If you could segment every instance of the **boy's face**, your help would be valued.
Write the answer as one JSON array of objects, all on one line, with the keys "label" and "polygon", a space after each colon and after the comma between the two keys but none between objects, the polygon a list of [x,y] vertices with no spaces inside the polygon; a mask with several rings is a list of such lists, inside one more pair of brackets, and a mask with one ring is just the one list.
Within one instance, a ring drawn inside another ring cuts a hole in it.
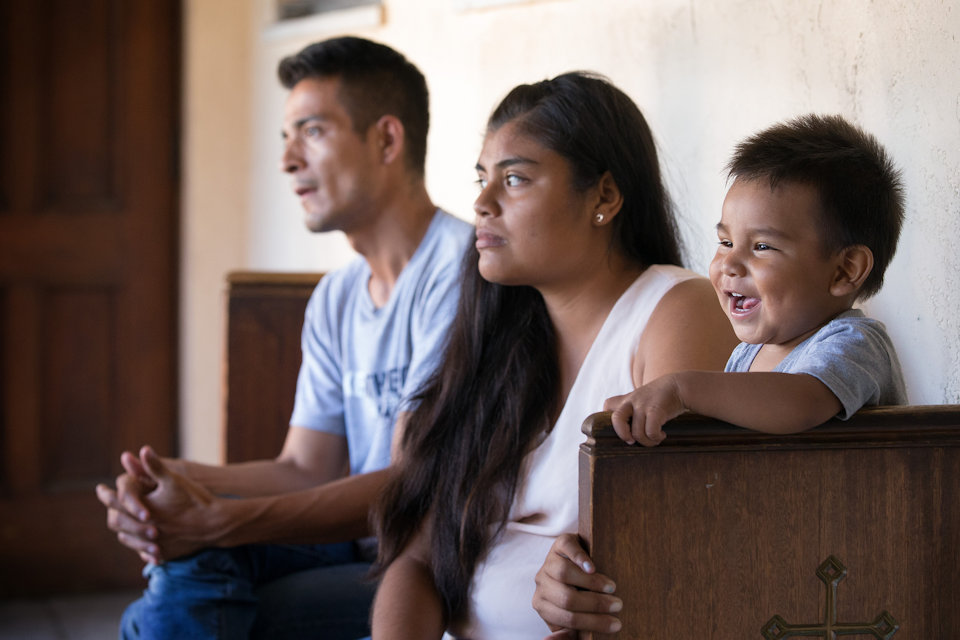
[{"label": "boy's face", "polygon": [[792,349],[835,315],[848,308],[848,300],[831,294],[831,284],[839,271],[841,255],[828,256],[819,234],[820,206],[818,194],[814,188],[803,184],[781,183],[772,191],[767,180],[747,180],[737,179],[728,191],[723,205],[721,221],[717,226],[719,245],[710,266],[710,279],[739,339],[748,343],[774,345]]}]

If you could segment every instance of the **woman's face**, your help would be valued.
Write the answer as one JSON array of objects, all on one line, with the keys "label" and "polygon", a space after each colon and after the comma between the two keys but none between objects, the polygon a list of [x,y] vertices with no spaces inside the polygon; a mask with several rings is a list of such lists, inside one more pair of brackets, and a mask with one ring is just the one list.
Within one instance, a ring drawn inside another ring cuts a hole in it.
[{"label": "woman's face", "polygon": [[481,191],[475,202],[477,247],[479,254],[479,272],[484,279],[500,284],[533,286],[541,290],[568,277],[579,275],[598,250],[602,251],[597,227],[592,224],[596,202],[596,187],[580,192],[574,189],[570,164],[565,158],[521,132],[514,120],[487,134],[476,168]]}]

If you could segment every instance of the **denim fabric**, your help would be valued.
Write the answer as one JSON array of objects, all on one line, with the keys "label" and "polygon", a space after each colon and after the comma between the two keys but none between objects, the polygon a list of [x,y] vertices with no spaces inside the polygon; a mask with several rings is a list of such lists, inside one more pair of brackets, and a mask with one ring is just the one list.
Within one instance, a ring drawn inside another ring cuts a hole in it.
[{"label": "denim fabric", "polygon": [[142,597],[127,608],[121,621],[119,638],[126,640],[218,639],[320,637],[336,640],[354,640],[369,634],[369,611],[376,585],[365,577],[370,564],[358,562],[352,542],[332,545],[251,545],[225,549],[208,549],[188,557],[158,565],[148,565],[143,572],[149,584]]}]

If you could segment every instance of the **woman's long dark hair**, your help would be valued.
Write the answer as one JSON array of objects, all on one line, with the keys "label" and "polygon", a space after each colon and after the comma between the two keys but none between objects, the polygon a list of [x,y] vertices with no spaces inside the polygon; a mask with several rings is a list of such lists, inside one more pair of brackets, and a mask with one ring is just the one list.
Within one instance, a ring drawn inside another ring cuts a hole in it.
[{"label": "woman's long dark hair", "polygon": [[[527,286],[505,286],[485,281],[478,272],[478,253],[473,247],[464,258],[460,299],[442,365],[418,395],[418,407],[409,415],[395,472],[376,508],[375,521],[380,541],[379,567],[383,569],[396,559],[422,526],[429,526],[434,577],[449,622],[465,614],[473,572],[505,525],[518,486],[522,459],[550,429],[559,408],[559,371],[554,329],[539,291]],[[522,132],[567,159],[573,172],[575,188],[583,190],[595,184],[609,170],[624,197],[622,209],[613,221],[613,250],[640,266],[681,263],[675,224],[661,176],[653,137],[639,109],[625,94],[601,77],[580,72],[514,88],[494,111],[488,123],[488,135],[508,122],[517,122]]]}]

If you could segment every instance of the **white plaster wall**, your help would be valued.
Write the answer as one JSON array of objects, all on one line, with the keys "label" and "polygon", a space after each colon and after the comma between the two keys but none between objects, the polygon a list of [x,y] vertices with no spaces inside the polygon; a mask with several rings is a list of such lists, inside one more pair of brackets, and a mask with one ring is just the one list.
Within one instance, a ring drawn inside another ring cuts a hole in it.
[{"label": "white plaster wall", "polygon": [[[469,220],[475,191],[473,170],[487,114],[511,86],[574,69],[590,69],[607,75],[638,102],[657,136],[693,268],[703,272],[713,251],[713,234],[725,188],[721,169],[733,145],[742,137],[782,119],[810,111],[840,113],[878,135],[903,169],[909,213],[898,253],[889,269],[885,289],[865,307],[886,323],[899,349],[913,403],[960,402],[960,260],[952,247],[960,231],[960,8],[954,0],[779,0],[536,0],[469,9],[470,0],[385,0],[382,14],[345,12],[328,19],[313,19],[283,27],[270,26],[271,0],[248,0],[252,11],[251,118],[245,133],[252,147],[245,229],[236,233],[243,268],[329,271],[351,255],[342,237],[310,237],[302,228],[300,210],[278,168],[280,118],[284,93],[274,80],[277,60],[316,39],[346,32],[373,38],[400,49],[424,71],[431,89],[432,121],[427,170],[428,186],[436,202]],[[196,398],[215,405],[218,388]],[[216,456],[212,448],[196,449],[197,455]],[[235,7],[243,3],[187,1]],[[187,407],[185,417],[202,411]]]},{"label": "white plaster wall", "polygon": [[184,28],[182,138],[180,325],[180,452],[190,457],[210,462],[219,460],[221,445],[221,364],[224,318],[223,291],[226,272],[244,265],[248,231],[251,130],[255,127],[251,115],[252,45],[256,39],[249,3],[232,0],[187,0],[183,6]]}]

